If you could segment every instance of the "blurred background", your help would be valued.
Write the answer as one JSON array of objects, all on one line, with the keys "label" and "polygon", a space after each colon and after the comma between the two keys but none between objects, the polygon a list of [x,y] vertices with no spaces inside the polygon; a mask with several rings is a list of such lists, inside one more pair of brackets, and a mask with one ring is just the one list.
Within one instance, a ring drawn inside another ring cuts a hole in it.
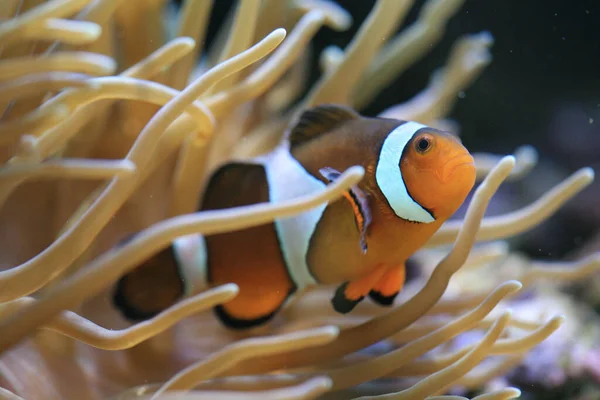
[{"label": "blurred background", "polygon": [[[363,112],[368,115],[375,115],[389,106],[409,99],[425,87],[434,71],[444,65],[453,42],[462,35],[489,31],[495,39],[492,49],[493,60],[471,87],[461,94],[450,116],[460,123],[460,136],[472,152],[512,153],[519,145],[531,144],[539,151],[539,165],[524,179],[504,185],[488,211],[491,215],[515,209],[534,200],[578,168],[589,166],[600,172],[600,2],[596,0],[555,0],[535,1],[509,0],[467,0],[462,8],[450,21],[443,40],[433,47],[430,53],[410,68],[376,98]],[[597,181],[538,228],[514,239],[512,245],[533,257],[543,259],[571,258],[575,251],[588,253],[593,250],[600,250],[600,185]],[[374,5],[375,0],[337,0],[352,15],[355,22],[347,32],[337,32],[324,27],[313,41],[311,81],[318,79],[320,72],[317,56],[326,45],[346,46]],[[233,0],[215,1],[207,38],[209,49],[221,24],[235,4]],[[414,22],[425,0],[417,0],[403,27]]]}]

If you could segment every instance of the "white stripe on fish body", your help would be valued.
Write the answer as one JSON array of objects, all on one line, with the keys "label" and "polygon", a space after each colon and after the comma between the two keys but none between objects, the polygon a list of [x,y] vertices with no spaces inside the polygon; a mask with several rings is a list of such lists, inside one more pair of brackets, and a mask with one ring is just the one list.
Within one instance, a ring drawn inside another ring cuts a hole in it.
[{"label": "white stripe on fish body", "polygon": [[184,283],[184,296],[192,295],[206,288],[207,288],[207,255],[205,239],[201,234],[191,234],[176,238],[172,243],[179,270]]},{"label": "white stripe on fish body", "polygon": [[[288,272],[299,290],[316,282],[309,270],[306,261],[310,239],[327,205],[323,204],[308,211],[289,218],[275,220],[274,224]],[[300,163],[290,156],[288,149],[283,146],[269,154],[258,158],[259,163],[264,165],[269,187],[269,197],[271,202],[285,201],[323,189],[325,184],[306,172]],[[172,244],[180,272],[184,281],[185,295],[189,296],[207,287],[207,250],[204,236],[197,234],[192,234],[176,238]]]},{"label": "white stripe on fish body", "polygon": [[[306,260],[309,247],[310,239],[327,205],[326,203],[292,217],[281,219],[276,219],[274,223],[288,272],[299,290],[317,283],[315,279],[310,272]],[[326,185],[308,173],[298,161],[292,157],[285,146],[280,146],[264,158],[271,203],[275,203],[292,199],[324,189]]]},{"label": "white stripe on fish body", "polygon": [[376,170],[376,180],[379,187],[397,216],[404,219],[415,222],[429,223],[435,220],[431,214],[426,210],[410,196],[401,173],[400,164],[401,157],[406,146],[417,131],[428,126],[413,122],[406,122],[393,130],[386,138],[382,146]]}]

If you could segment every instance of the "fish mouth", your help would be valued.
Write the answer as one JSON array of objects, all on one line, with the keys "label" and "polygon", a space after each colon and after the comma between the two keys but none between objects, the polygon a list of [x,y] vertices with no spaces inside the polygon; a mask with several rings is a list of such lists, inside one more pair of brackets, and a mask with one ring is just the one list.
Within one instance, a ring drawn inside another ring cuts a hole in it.
[{"label": "fish mouth", "polygon": [[449,159],[445,164],[443,168],[442,177],[443,182],[449,181],[457,170],[464,170],[465,167],[470,167],[474,169],[474,160],[472,156],[468,153],[463,153]]}]

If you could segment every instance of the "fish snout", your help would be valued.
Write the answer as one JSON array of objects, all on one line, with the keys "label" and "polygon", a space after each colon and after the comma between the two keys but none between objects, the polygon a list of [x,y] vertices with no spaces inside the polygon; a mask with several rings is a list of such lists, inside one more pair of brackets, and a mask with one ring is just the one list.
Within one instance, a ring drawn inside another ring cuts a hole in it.
[{"label": "fish snout", "polygon": [[442,172],[442,181],[445,183],[452,179],[455,174],[459,173],[465,177],[470,177],[471,175],[475,176],[475,167],[474,160],[470,153],[465,152],[460,154],[459,154],[452,157],[444,164]]}]

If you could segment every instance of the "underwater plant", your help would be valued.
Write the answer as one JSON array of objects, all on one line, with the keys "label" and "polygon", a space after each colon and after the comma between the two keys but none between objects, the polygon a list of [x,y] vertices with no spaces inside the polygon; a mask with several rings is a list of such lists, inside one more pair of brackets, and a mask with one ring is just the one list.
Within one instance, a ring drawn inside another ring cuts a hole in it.
[{"label": "underwater plant", "polygon": [[[407,284],[390,310],[363,301],[351,314],[339,315],[329,308],[334,287],[315,287],[298,294],[273,323],[246,333],[226,331],[208,310],[237,296],[238,286],[229,284],[203,289],[144,322],[130,325],[113,309],[110,299],[114,282],[178,237],[198,233],[205,235],[233,231],[288,217],[336,199],[362,178],[362,171],[352,168],[320,192],[280,203],[246,206],[217,211],[195,212],[209,173],[225,161],[251,158],[271,151],[281,140],[286,127],[303,109],[330,102],[361,110],[386,86],[442,39],[446,23],[460,8],[464,0],[427,0],[415,22],[395,35],[414,2],[410,0],[379,0],[346,49],[329,47],[319,55],[323,74],[314,86],[306,88],[310,40],[323,25],[342,31],[352,24],[350,15],[333,2],[314,0],[240,0],[206,57],[202,48],[213,2],[208,0],[186,0],[178,12],[161,0],[4,0],[0,5],[0,238],[0,395],[12,399],[184,398],[297,399],[320,398],[459,399],[446,393],[457,388],[478,389],[520,363],[528,352],[569,324],[570,312],[560,315],[554,307],[525,308],[515,293],[547,279],[560,282],[582,280],[600,267],[598,253],[571,263],[536,262],[511,253],[503,240],[538,225],[593,181],[593,170],[584,167],[525,208],[503,215],[484,217],[488,203],[504,180],[524,177],[535,165],[536,151],[525,146],[512,155],[474,154],[479,182],[463,219],[447,221],[415,257],[423,273]],[[456,131],[458,123],[445,119],[459,92],[469,86],[491,60],[492,36],[485,31],[457,39],[445,67],[434,74],[429,85],[415,97],[379,114]],[[494,387],[473,399],[508,399],[520,396],[517,388]],[[485,286],[464,284],[475,273],[486,273]],[[460,340],[471,334],[480,335],[468,343]],[[133,233],[138,233],[121,246],[114,246]]]}]

